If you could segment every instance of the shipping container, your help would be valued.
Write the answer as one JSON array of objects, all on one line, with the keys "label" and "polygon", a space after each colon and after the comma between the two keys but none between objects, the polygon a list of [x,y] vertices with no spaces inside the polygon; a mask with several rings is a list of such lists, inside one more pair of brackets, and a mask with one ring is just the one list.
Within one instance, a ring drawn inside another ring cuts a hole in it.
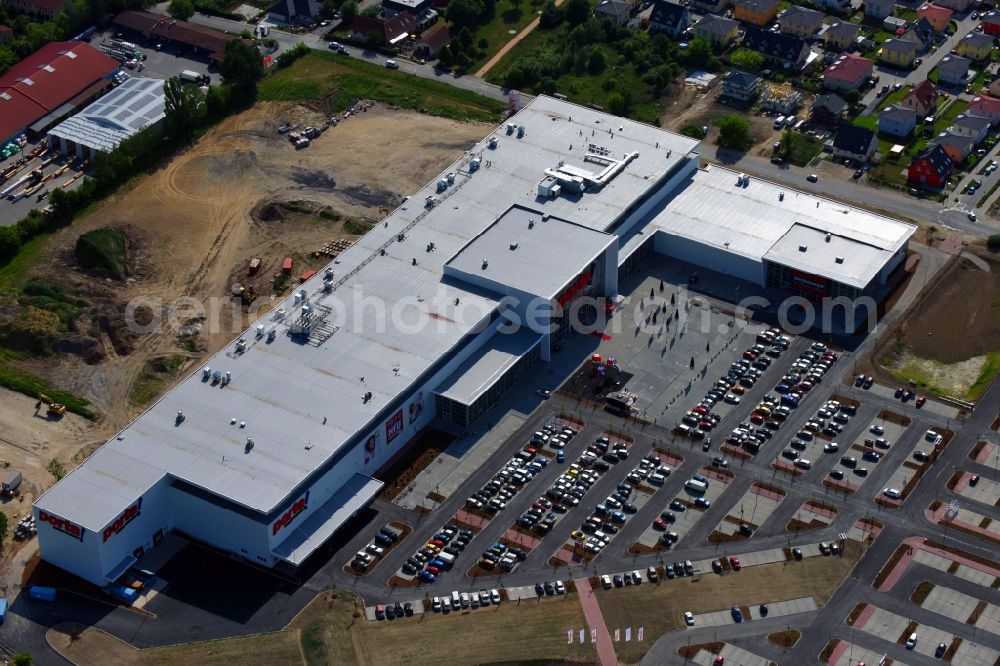
[{"label": "shipping container", "polygon": [[290,274],[293,266],[293,260],[291,257],[287,257],[283,260],[282,267],[282,273],[286,274],[286,275]]},{"label": "shipping container", "polygon": [[318,272],[314,269],[309,269],[301,274],[300,279],[300,283],[304,283],[316,274]]},{"label": "shipping container", "polygon": [[22,474],[18,471],[14,470],[9,472],[4,478],[0,486],[0,490],[6,495],[12,496],[16,494],[22,481]]}]

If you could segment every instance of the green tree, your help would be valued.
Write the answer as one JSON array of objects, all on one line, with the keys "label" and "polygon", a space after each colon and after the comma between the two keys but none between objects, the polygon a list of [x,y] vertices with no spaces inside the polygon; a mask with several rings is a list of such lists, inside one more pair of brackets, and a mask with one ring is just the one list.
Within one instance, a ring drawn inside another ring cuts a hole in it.
[{"label": "green tree", "polygon": [[605,105],[607,112],[614,115],[624,115],[626,112],[626,101],[623,95],[618,92],[613,92],[608,95]]},{"label": "green tree", "polygon": [[987,246],[990,250],[995,251],[1000,251],[1000,234],[991,234],[987,239]]},{"label": "green tree", "polygon": [[552,0],[547,0],[541,12],[539,23],[539,29],[546,30],[557,27],[563,20],[563,10]]},{"label": "green tree", "polygon": [[583,24],[591,15],[591,6],[589,0],[568,0],[564,14],[565,21],[571,26],[577,26]]},{"label": "green tree", "polygon": [[587,69],[590,74],[595,75],[599,74],[604,71],[607,65],[607,56],[603,48],[599,47],[595,47],[590,54],[587,63]]},{"label": "green tree", "polygon": [[468,27],[475,27],[481,20],[484,14],[484,5],[482,0],[450,0],[447,7],[446,14],[447,19],[457,28]]},{"label": "green tree", "polygon": [[13,666],[32,666],[33,662],[30,653],[26,652],[18,652],[13,658]]},{"label": "green tree", "polygon": [[749,122],[742,116],[735,114],[730,114],[721,119],[718,124],[720,133],[719,134],[718,144],[723,147],[738,150],[746,150],[751,145],[751,134]]},{"label": "green tree", "polygon": [[180,20],[185,20],[191,17],[195,12],[195,8],[192,0],[171,0],[167,8],[167,12],[174,18]]},{"label": "green tree", "polygon": [[64,466],[55,458],[50,460],[47,466],[47,470],[54,476],[57,481],[62,479],[66,474]]},{"label": "green tree", "polygon": [[165,100],[166,128],[168,133],[171,137],[184,139],[191,136],[195,128],[199,126],[205,115],[206,109],[205,96],[198,86],[188,84],[182,81],[177,77],[172,77],[166,81],[164,86]]},{"label": "green tree", "polygon": [[741,69],[753,72],[760,71],[764,65],[764,58],[762,54],[752,50],[742,48],[735,50],[731,56],[731,61],[733,65]]},{"label": "green tree", "polygon": [[6,514],[0,511],[0,544],[7,538],[9,530],[9,524],[8,519]]},{"label": "green tree", "polygon": [[220,64],[220,71],[226,83],[238,88],[253,89],[263,76],[264,72],[261,56],[255,47],[241,40],[232,40],[226,43],[223,59]]},{"label": "green tree", "polygon": [[439,50],[437,55],[439,64],[443,67],[450,68],[453,63],[453,53],[451,45],[445,43]]},{"label": "green tree", "polygon": [[712,46],[710,42],[703,38],[695,38],[689,44],[684,54],[685,60],[689,66],[697,68],[712,69],[718,64],[714,54]]},{"label": "green tree", "polygon": [[340,8],[341,16],[341,20],[344,26],[350,26],[358,12],[358,3],[354,0],[348,0],[342,4]]}]

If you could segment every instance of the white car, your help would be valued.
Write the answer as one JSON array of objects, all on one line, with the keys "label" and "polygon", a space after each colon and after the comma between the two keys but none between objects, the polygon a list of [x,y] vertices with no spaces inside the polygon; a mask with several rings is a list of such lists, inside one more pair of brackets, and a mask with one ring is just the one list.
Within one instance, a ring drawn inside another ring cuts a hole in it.
[{"label": "white car", "polygon": [[557,580],[554,584],[555,593],[560,595],[565,594],[566,590],[564,583],[560,580]]},{"label": "white car", "polygon": [[885,432],[883,427],[878,425],[873,424],[869,429],[872,434],[879,436],[883,435]]},{"label": "white car", "polygon": [[547,390],[543,389],[539,389],[535,391],[537,395],[545,399],[547,399],[551,396],[551,392]]},{"label": "white car", "polygon": [[491,603],[495,605],[499,605],[501,601],[500,595],[496,587],[490,591],[490,597]]},{"label": "white car", "polygon": [[829,453],[833,453],[839,451],[839,446],[837,442],[832,442],[824,445],[824,452]]},{"label": "white car", "polygon": [[901,499],[901,491],[895,488],[885,488],[883,491],[883,495],[890,499],[897,500]]},{"label": "white car", "polygon": [[976,221],[977,217],[975,211],[969,211],[967,214],[968,219],[971,221]]},{"label": "white car", "polygon": [[689,612],[684,612],[684,619],[686,626],[694,626],[694,618],[693,613]]},{"label": "white car", "polygon": [[734,405],[738,405],[741,401],[740,397],[732,393],[727,393],[724,397],[724,402]]}]

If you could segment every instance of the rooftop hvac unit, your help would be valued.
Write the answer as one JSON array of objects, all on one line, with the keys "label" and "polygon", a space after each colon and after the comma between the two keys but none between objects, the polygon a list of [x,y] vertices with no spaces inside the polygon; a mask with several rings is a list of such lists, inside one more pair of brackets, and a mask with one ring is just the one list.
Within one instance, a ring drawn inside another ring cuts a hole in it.
[{"label": "rooftop hvac unit", "polygon": [[443,178],[437,181],[437,192],[441,192],[448,188],[448,181]]},{"label": "rooftop hvac unit", "polygon": [[265,329],[264,325],[263,324],[259,324],[256,328],[256,336],[258,339],[262,337],[263,337]]},{"label": "rooftop hvac unit", "polygon": [[507,123],[506,128],[506,133],[509,135],[513,133],[514,132],[515,124],[513,123]]},{"label": "rooftop hvac unit", "polygon": [[454,183],[456,176],[457,175],[453,172],[449,172],[446,177],[447,178],[447,182],[450,184]]},{"label": "rooftop hvac unit", "polygon": [[525,134],[525,127],[522,125],[517,127],[517,137],[522,139]]},{"label": "rooftop hvac unit", "polygon": [[496,149],[498,145],[498,139],[495,137],[490,137],[490,138],[488,142],[488,147],[491,149]]},{"label": "rooftop hvac unit", "polygon": [[481,158],[477,156],[472,159],[470,163],[469,168],[470,172],[474,172],[478,170],[481,164]]},{"label": "rooftop hvac unit", "polygon": [[206,379],[210,377],[211,373],[211,369],[209,366],[205,366],[202,371],[203,373],[203,379]]},{"label": "rooftop hvac unit", "polygon": [[273,342],[276,336],[276,329],[272,329],[268,331],[267,336],[267,341],[269,342]]}]

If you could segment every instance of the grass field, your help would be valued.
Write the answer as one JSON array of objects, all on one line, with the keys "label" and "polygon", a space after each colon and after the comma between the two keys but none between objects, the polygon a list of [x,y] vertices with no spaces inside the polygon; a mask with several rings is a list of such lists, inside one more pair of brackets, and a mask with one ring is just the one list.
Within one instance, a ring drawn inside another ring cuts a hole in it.
[{"label": "grass field", "polygon": [[[472,34],[474,47],[482,53],[479,57],[472,59],[467,71],[473,74],[519,32],[537,17],[537,12],[543,3],[538,0],[520,0],[515,8],[512,2],[498,3],[496,14],[491,21],[477,28]],[[486,41],[486,46],[482,48],[478,47],[482,39]],[[515,30],[515,34],[510,34],[511,30]]]},{"label": "grass field", "polygon": [[[818,604],[823,606],[849,572],[862,551],[859,543],[848,540],[843,557],[811,557],[798,562],[787,562],[746,568],[739,572],[722,576],[707,574],[628,589],[594,590],[609,630],[644,624],[647,637],[655,641],[661,634],[683,627],[683,612],[700,613],[728,608],[734,605],[754,606],[786,599],[813,596]],[[623,643],[615,645],[619,660],[628,663],[637,663],[649,647],[647,643]]]},{"label": "grass field", "polygon": [[0,292],[9,289],[18,285],[27,279],[28,269],[38,264],[41,253],[49,239],[48,235],[43,234],[22,245],[16,255],[0,267]]},{"label": "grass field", "polygon": [[99,630],[64,624],[47,632],[47,641],[62,655],[79,666],[178,666],[196,663],[221,666],[246,663],[280,666],[297,664],[345,666],[375,664],[432,664],[436,666],[465,666],[469,664],[532,663],[596,663],[597,656],[592,644],[566,644],[566,629],[585,627],[584,615],[575,595],[511,603],[464,613],[416,615],[404,620],[373,622],[365,620],[360,600],[350,592],[339,590],[318,596],[285,630],[267,634],[152,649],[138,650]]},{"label": "grass field", "polygon": [[305,102],[329,96],[330,107],[335,111],[343,111],[357,98],[369,98],[425,113],[461,120],[497,122],[506,108],[504,103],[441,82],[424,79],[359,60],[332,53],[315,51],[263,79],[259,89],[259,98],[263,100]]}]

